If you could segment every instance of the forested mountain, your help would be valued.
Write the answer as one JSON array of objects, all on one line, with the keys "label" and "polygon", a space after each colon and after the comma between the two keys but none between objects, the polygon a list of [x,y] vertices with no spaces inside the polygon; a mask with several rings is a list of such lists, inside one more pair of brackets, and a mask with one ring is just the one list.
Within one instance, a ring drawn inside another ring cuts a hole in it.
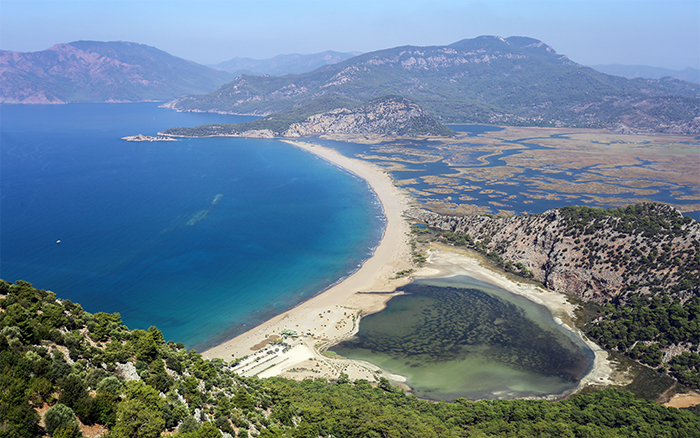
[{"label": "forested mountain", "polygon": [[471,247],[485,254],[506,270],[540,281],[551,290],[576,296],[588,302],[588,317],[584,330],[603,347],[624,353],[635,360],[668,373],[682,383],[700,390],[700,224],[667,205],[646,203],[618,209],[602,209],[586,207],[565,207],[540,214],[498,218],[483,216],[446,216],[423,210],[414,210],[411,217],[439,230],[439,238],[450,243]]},{"label": "forested mountain", "polygon": [[360,53],[344,53],[332,51],[327,51],[319,53],[305,55],[299,54],[278,55],[272,58],[259,60],[248,58],[236,58],[211,66],[213,69],[222,70],[237,75],[244,74],[282,76],[288,74],[297,74],[309,72],[326,65],[333,64],[343,61],[359,54]]},{"label": "forested mountain", "polygon": [[280,77],[242,76],[206,95],[184,97],[171,103],[172,108],[185,111],[213,111],[264,115],[289,110],[327,95],[335,95],[353,100],[366,101],[388,94],[402,95],[416,102],[443,122],[462,122],[538,126],[566,126],[683,133],[700,133],[700,126],[695,118],[700,117],[700,85],[667,78],[658,80],[630,79],[607,75],[575,63],[542,42],[531,38],[482,36],[457,42],[451,45],[426,47],[405,46],[368,53],[303,74]]},{"label": "forested mountain", "polygon": [[187,94],[208,92],[232,79],[233,75],[206,67],[171,55],[154,47],[128,42],[77,41],[72,43],[56,45],[44,51],[28,53],[0,51],[0,102],[11,103],[48,103],[168,100]]},{"label": "forested mountain", "polygon": [[389,384],[383,377],[375,387],[365,380],[348,381],[345,375],[337,381],[242,378],[230,370],[230,364],[220,360],[206,360],[181,344],[165,340],[156,326],[145,330],[130,330],[122,324],[119,314],[87,313],[78,304],[56,298],[54,293],[35,289],[27,282],[8,283],[0,280],[0,437],[12,438],[45,436],[60,437],[80,437],[89,429],[93,436],[155,438],[166,434],[184,438],[244,437],[257,436],[265,438],[372,437],[547,437],[640,436],[695,437],[700,429],[700,418],[692,413],[635,398],[631,393],[610,389],[575,396],[565,401],[521,400],[470,401],[461,398],[452,403],[422,401]]}]

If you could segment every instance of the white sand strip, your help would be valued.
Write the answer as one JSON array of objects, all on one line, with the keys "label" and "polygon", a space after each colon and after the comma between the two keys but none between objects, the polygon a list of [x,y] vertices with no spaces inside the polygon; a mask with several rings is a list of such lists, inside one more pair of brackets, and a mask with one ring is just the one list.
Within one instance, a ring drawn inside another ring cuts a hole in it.
[{"label": "white sand strip", "polygon": [[[245,333],[203,352],[205,358],[221,358],[227,361],[253,354],[253,347],[274,333],[279,335],[283,329],[295,330],[308,338],[312,346],[317,342],[327,342],[346,337],[357,330],[356,320],[358,312],[366,314],[381,310],[391,295],[361,294],[356,292],[390,292],[409,282],[409,278],[395,279],[397,272],[411,268],[409,240],[409,227],[402,214],[410,206],[411,199],[393,184],[392,177],[379,167],[364,161],[345,157],[333,149],[298,141],[287,141],[292,145],[302,148],[344,168],[367,181],[381,201],[386,219],[386,230],[372,257],[367,260],[358,271],[340,283],[296,307],[273,318]],[[287,368],[296,361],[285,361]]]}]

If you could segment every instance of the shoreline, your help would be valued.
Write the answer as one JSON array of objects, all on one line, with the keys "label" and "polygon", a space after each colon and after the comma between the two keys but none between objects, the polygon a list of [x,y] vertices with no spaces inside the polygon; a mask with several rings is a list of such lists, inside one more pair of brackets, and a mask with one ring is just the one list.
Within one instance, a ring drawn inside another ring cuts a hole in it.
[{"label": "shoreline", "polygon": [[490,268],[482,264],[483,256],[473,251],[453,247],[438,243],[430,243],[430,252],[427,265],[416,273],[415,279],[445,278],[463,275],[497,286],[513,294],[521,296],[548,309],[557,324],[570,332],[590,348],[594,355],[593,363],[587,373],[581,378],[576,387],[560,394],[555,394],[541,398],[553,400],[565,398],[590,385],[616,385],[622,376],[618,376],[607,352],[585,336],[574,324],[576,305],[569,302],[566,295],[546,289],[524,280],[513,280],[504,273]]},{"label": "shoreline", "polygon": [[[284,140],[289,143],[345,169],[366,181],[380,200],[386,220],[385,231],[372,256],[365,261],[359,269],[345,279],[299,305],[272,318],[244,333],[208,349],[201,353],[205,359],[219,358],[229,361],[250,356],[259,356],[242,361],[239,369],[245,369],[244,374],[265,376],[278,374],[294,365],[311,360],[323,360],[318,352],[320,347],[350,336],[358,329],[358,316],[371,314],[383,309],[395,290],[411,281],[409,277],[396,278],[397,273],[411,268],[411,252],[409,242],[409,226],[403,216],[404,211],[411,206],[412,199],[393,184],[391,176],[377,166],[361,160],[348,158],[333,149],[301,141]],[[294,331],[301,336],[288,340],[290,350],[283,354],[272,354],[272,348],[266,346],[279,338],[284,330]],[[330,377],[333,371],[329,370],[322,373]]]},{"label": "shoreline", "polygon": [[576,388],[561,394],[544,397],[550,399],[565,397],[588,385],[609,385],[614,383],[614,370],[605,351],[583,336],[571,322],[576,306],[568,302],[565,295],[543,289],[529,283],[513,281],[504,274],[481,265],[478,256],[459,249],[438,244],[431,244],[430,257],[425,267],[417,269],[410,277],[395,278],[398,272],[412,268],[409,240],[409,226],[403,215],[413,200],[393,184],[392,178],[382,169],[366,161],[348,158],[333,149],[302,141],[284,140],[289,144],[299,147],[349,171],[366,180],[381,201],[386,219],[386,230],[373,255],[355,273],[316,296],[236,337],[204,351],[201,356],[209,359],[220,358],[229,361],[239,358],[239,362],[233,369],[242,375],[263,377],[280,376],[294,379],[315,378],[337,379],[341,374],[347,374],[350,380],[361,379],[376,381],[384,377],[408,390],[403,376],[389,374],[371,363],[327,356],[325,349],[354,335],[359,328],[359,318],[382,310],[388,300],[397,295],[396,289],[416,279],[466,275],[493,284],[548,308],[557,323],[572,332],[592,349],[596,357],[591,369],[581,380]]}]

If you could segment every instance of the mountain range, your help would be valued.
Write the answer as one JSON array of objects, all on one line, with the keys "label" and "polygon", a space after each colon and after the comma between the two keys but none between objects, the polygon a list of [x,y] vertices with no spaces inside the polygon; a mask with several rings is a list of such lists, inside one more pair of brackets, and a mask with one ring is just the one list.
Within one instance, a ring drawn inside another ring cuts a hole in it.
[{"label": "mountain range", "polygon": [[610,64],[608,65],[594,65],[590,67],[600,72],[611,75],[622,76],[631,79],[642,78],[655,79],[659,79],[663,77],[669,77],[689,82],[700,83],[700,69],[688,67],[682,70],[674,70],[657,67],[641,65],[632,65]]},{"label": "mountain range", "polygon": [[111,42],[79,41],[66,44],[58,44],[44,51],[29,53],[0,51],[0,103],[48,103],[168,100],[182,95],[208,92],[230,81],[234,76],[229,73],[215,70],[171,55],[154,47],[128,42]]},{"label": "mountain range", "polygon": [[464,40],[445,46],[418,47],[405,46],[367,53],[302,74],[279,77],[242,75],[215,91],[204,95],[184,97],[172,102],[170,106],[181,111],[208,111],[264,115],[289,110],[324,96],[332,95],[363,102],[388,94],[401,95],[417,103],[443,122],[458,122],[535,126],[563,126],[611,129],[626,132],[700,133],[700,85],[669,78],[655,79],[630,79],[605,74],[572,61],[541,41],[525,37],[509,37],[483,36]]},{"label": "mountain range", "polygon": [[[267,60],[233,59],[216,67],[237,71],[270,72],[262,75],[242,74],[238,76],[181,59],[155,48],[135,43],[82,41],[56,45],[44,51],[29,53],[0,51],[0,103],[122,102],[168,100],[171,108],[182,111],[203,111],[263,115],[294,112],[303,107],[318,106],[317,101],[350,102],[358,106],[387,95],[402,96],[419,105],[442,123],[481,123],[505,125],[602,128],[622,132],[655,132],[685,134],[700,134],[700,85],[665,76],[657,79],[629,78],[603,73],[576,63],[541,41],[526,37],[481,36],[444,46],[402,46],[354,56],[350,53],[326,52],[310,55],[281,55]],[[336,108],[321,107],[323,112]]]},{"label": "mountain range", "polygon": [[282,76],[288,74],[296,74],[305,73],[327,65],[334,64],[361,54],[359,52],[345,53],[329,51],[319,53],[306,55],[298,54],[291,54],[279,55],[272,58],[259,60],[248,58],[241,58],[237,57],[215,65],[211,65],[212,68],[228,72],[237,75],[244,74]]}]

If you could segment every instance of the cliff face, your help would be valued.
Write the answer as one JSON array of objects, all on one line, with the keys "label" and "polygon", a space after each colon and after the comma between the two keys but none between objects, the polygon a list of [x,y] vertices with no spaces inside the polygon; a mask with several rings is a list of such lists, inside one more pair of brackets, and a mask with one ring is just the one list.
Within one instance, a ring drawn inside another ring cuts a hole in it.
[{"label": "cliff face", "polygon": [[352,109],[344,108],[335,109],[324,113],[313,115],[301,122],[292,124],[283,134],[284,137],[292,137],[309,136],[325,134],[358,134],[411,135],[450,135],[450,130],[437,121],[417,104],[407,99],[400,97],[389,97],[391,98],[378,99],[360,107]]},{"label": "cliff face", "polygon": [[535,278],[552,290],[572,294],[589,301],[608,302],[617,297],[623,299],[631,293],[654,294],[662,290],[683,296],[700,293],[697,279],[700,278],[700,223],[684,217],[669,205],[641,204],[623,210],[617,215],[606,214],[606,210],[585,208],[567,208],[551,210],[541,214],[500,218],[481,216],[446,216],[424,210],[412,210],[408,216],[431,227],[454,232],[469,234],[475,246],[490,253],[495,252],[506,263],[521,264],[533,273]]}]

